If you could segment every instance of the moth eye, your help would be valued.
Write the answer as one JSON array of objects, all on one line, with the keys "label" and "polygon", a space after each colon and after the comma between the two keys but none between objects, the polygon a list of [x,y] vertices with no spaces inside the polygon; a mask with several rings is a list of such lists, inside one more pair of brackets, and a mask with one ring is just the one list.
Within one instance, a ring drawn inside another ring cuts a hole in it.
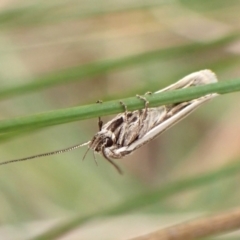
[{"label": "moth eye", "polygon": [[105,147],[111,147],[113,144],[113,142],[111,138],[106,138],[106,142]]}]

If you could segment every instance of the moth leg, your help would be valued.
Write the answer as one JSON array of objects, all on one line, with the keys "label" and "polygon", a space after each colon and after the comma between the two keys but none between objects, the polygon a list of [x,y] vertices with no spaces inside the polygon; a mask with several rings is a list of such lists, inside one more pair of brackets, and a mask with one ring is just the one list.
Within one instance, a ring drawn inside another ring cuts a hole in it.
[{"label": "moth leg", "polygon": [[125,104],[121,101],[120,100],[120,105],[123,106],[124,110],[124,113],[127,119],[127,112],[128,114],[127,105]]},{"label": "moth leg", "polygon": [[145,105],[145,110],[147,110],[149,105],[149,101],[144,97],[139,95],[136,95],[136,97],[143,101],[144,101]]},{"label": "moth leg", "polygon": [[101,119],[101,117],[98,117],[98,123],[99,131],[101,131],[102,130],[103,122]]},{"label": "moth leg", "polygon": [[87,154],[90,149],[89,146],[83,156],[82,160],[84,160],[87,155]]},{"label": "moth leg", "polygon": [[190,104],[190,102],[184,102],[171,106],[167,107],[167,116],[170,117],[172,116],[184,108]]},{"label": "moth leg", "polygon": [[125,135],[127,131],[128,123],[128,113],[127,106],[121,101],[120,100],[120,104],[123,106],[125,111],[124,112],[122,115],[122,118],[123,122],[121,127],[120,130],[117,142],[120,146],[121,145],[124,143]]},{"label": "moth leg", "polygon": [[[101,131],[102,130],[103,122],[101,119],[101,117],[98,117],[98,123],[99,131]],[[100,103],[101,105],[102,101],[103,100],[99,100],[97,101],[96,102],[96,103]]]},{"label": "moth leg", "polygon": [[94,160],[97,166],[98,166],[97,159],[96,158],[95,151],[93,151]]},{"label": "moth leg", "polygon": [[120,100],[120,105],[124,107],[124,116],[125,116],[123,120],[126,125],[128,122],[128,114],[127,105],[125,104],[121,101]]},{"label": "moth leg", "polygon": [[122,175],[123,173],[119,166],[111,159],[108,157],[108,153],[104,151],[106,150],[104,149],[106,149],[104,145],[103,144],[101,151],[105,159],[111,164],[115,167],[118,172],[118,173]]},{"label": "moth leg", "polygon": [[139,95],[136,95],[136,97],[143,101],[144,101],[145,105],[144,113],[143,114],[144,118],[142,119],[145,119],[147,115],[149,105],[149,101],[146,101],[148,100],[144,97]]}]

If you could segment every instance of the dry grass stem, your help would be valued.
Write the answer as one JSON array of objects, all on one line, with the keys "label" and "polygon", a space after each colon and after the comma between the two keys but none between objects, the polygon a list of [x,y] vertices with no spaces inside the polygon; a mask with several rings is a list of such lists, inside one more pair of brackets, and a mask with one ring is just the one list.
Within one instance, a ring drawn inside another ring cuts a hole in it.
[{"label": "dry grass stem", "polygon": [[143,236],[139,236],[131,240],[190,240],[217,235],[236,230],[240,228],[240,209],[237,209],[220,214],[213,216],[207,217],[186,222],[182,223],[162,229],[156,231]]}]

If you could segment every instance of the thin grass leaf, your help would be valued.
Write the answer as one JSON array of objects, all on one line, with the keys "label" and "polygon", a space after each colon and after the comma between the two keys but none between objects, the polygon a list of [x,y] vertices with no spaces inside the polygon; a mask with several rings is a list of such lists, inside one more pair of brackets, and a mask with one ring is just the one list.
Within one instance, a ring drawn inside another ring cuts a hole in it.
[{"label": "thin grass leaf", "polygon": [[161,1],[157,2],[156,1],[142,2],[128,2],[119,4],[118,2],[112,3],[114,4],[109,4],[105,1],[100,1],[97,7],[95,2],[86,2],[82,1],[80,2],[72,1],[42,2],[40,1],[26,6],[3,10],[0,14],[0,24],[5,27],[7,26],[8,28],[12,27],[25,26],[32,26],[41,25],[64,22],[71,20],[81,19],[90,17],[93,18],[100,15],[112,14],[122,12],[126,12],[140,10],[145,10],[155,8],[169,3]]},{"label": "thin grass leaf", "polygon": [[[5,10],[0,13],[0,22],[3,27],[7,26],[8,28],[22,26],[27,26],[29,27],[39,25],[43,25],[51,23],[57,23],[68,20],[81,19],[89,17],[94,17],[99,15],[110,14],[116,12],[124,11],[128,11],[147,8],[144,6],[137,6],[129,8],[125,7],[126,8],[108,9],[104,8],[102,9],[96,8],[98,9],[86,9],[83,4],[79,6],[75,4],[62,4],[56,3],[58,4],[54,4],[48,5],[50,4],[31,6],[21,7],[10,9]],[[154,5],[152,4],[147,7],[154,7]],[[59,14],[59,8],[62,9]]]},{"label": "thin grass leaf", "polygon": [[90,63],[55,72],[44,76],[37,77],[24,84],[12,86],[4,89],[0,89],[0,99],[7,98],[35,91],[38,91],[56,85],[69,83],[75,81],[85,80],[90,77],[103,74],[117,70],[131,67],[136,65],[145,63],[165,59],[163,60],[174,58],[177,56],[188,53],[191,54],[198,52],[207,51],[210,49],[221,47],[226,44],[238,38],[239,35],[229,35],[225,37],[214,41],[206,43],[196,43],[190,44],[183,46],[172,47],[167,49],[160,49],[152,51],[118,59],[114,60],[107,60]]},{"label": "thin grass leaf", "polygon": [[[111,101],[100,104],[94,104],[83,106],[64,109],[42,113],[24,117],[20,117],[12,119],[0,121],[0,132],[3,133],[20,130],[22,131],[34,128],[34,129],[38,128],[70,122],[103,116],[123,112],[123,107],[119,104],[120,98],[119,100]],[[201,86],[183,89],[155,94],[146,97],[150,103],[149,107],[154,107],[167,104],[180,102],[197,98],[210,93],[215,93],[224,94],[232,92],[240,91],[240,80],[231,80],[233,81],[228,81],[205,85],[206,86]],[[132,98],[121,99],[128,107],[129,111],[140,109],[144,107],[144,102],[135,97],[130,97]]]},{"label": "thin grass leaf", "polygon": [[[172,2],[165,1],[129,2],[119,4],[118,2],[113,4],[109,4],[105,1],[100,1],[97,7],[95,4],[90,2],[84,3],[84,1],[79,3],[75,1],[71,1],[67,2],[63,1],[59,1],[57,2],[35,2],[34,4],[30,4],[26,6],[3,10],[0,14],[0,24],[5,27],[7,26],[8,28],[12,27],[25,26],[32,26],[48,24],[57,23],[64,21],[66,21],[87,18],[93,18],[100,15],[114,14],[114,13],[135,11],[140,10],[149,10],[160,7],[164,5],[172,5]],[[216,4],[201,3],[200,8],[201,10],[205,9],[209,11],[213,7],[216,12],[216,9],[231,6],[238,5],[238,1],[232,1],[231,4],[223,2]],[[188,1],[184,1],[184,5],[191,8],[192,3]]]},{"label": "thin grass leaf", "polygon": [[193,189],[195,190],[198,187],[204,186],[208,184],[213,183],[216,181],[222,180],[228,177],[232,177],[240,172],[240,162],[236,161],[232,163],[217,170],[212,171],[208,173],[202,174],[198,176],[193,177],[189,177],[185,179],[181,179],[167,185],[157,190],[139,195],[127,200],[120,204],[115,207],[104,210],[97,213],[82,217],[82,216],[77,217],[68,221],[69,222],[62,223],[40,235],[31,240],[51,240],[56,239],[61,236],[74,229],[86,222],[97,218],[109,215],[117,215],[127,213],[141,209],[164,200],[175,195],[177,193]]}]

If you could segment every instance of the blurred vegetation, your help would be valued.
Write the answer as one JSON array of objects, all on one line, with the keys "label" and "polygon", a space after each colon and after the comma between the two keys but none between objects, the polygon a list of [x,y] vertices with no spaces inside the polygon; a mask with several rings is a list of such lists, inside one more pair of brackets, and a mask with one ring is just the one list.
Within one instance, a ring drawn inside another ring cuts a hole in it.
[{"label": "blurred vegetation", "polygon": [[[204,69],[212,69],[222,82],[239,78],[240,48],[239,16],[240,2],[235,0],[193,1],[182,0],[170,1],[141,0],[121,1],[94,0],[90,1],[63,0],[55,1],[33,0],[11,1],[6,0],[0,2],[0,107],[2,123],[20,117],[95,103],[99,99],[106,101],[127,98],[150,91],[156,91],[192,72]],[[120,234],[122,230],[132,229],[131,236],[141,234],[142,228],[134,228],[128,221],[126,214],[139,213],[142,217],[157,216],[165,221],[168,216],[183,216],[195,213],[218,212],[239,206],[240,195],[237,190],[239,179],[239,158],[240,114],[238,105],[239,99],[238,92],[221,96],[206,104],[180,123],[130,156],[118,162],[124,170],[124,176],[120,176],[101,156],[97,156],[99,166],[96,167],[91,153],[82,161],[86,148],[60,155],[53,156],[37,160],[8,165],[0,167],[0,219],[2,228],[10,224],[14,228],[4,232],[5,239],[22,239],[42,233],[42,237],[34,239],[54,239],[78,228],[84,228],[85,224],[102,218],[106,220],[123,217],[126,225],[117,225],[118,232],[110,228],[103,232],[95,230],[97,238],[87,236],[85,239],[110,239],[113,235],[122,239],[130,236]],[[87,121],[75,122],[59,125],[37,129],[30,129],[7,133],[0,132],[1,161],[18,158],[63,148],[89,140],[98,129],[96,117]],[[64,221],[53,231],[47,231],[58,219]],[[140,222],[142,218],[136,216],[135,222]],[[104,117],[104,123],[110,118]]]}]

